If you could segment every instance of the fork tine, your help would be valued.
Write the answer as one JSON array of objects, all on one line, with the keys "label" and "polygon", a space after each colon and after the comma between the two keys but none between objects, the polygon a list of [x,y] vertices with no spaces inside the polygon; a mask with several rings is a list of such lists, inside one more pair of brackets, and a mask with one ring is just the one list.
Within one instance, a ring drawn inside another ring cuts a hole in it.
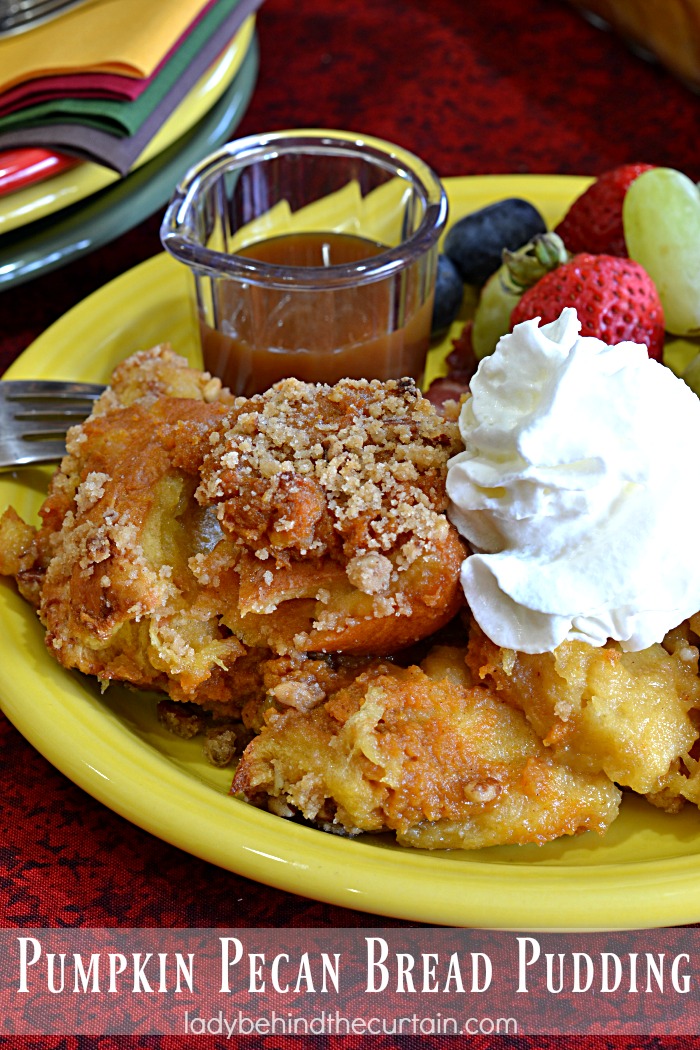
[{"label": "fork tine", "polygon": [[65,453],[65,433],[70,426],[86,418],[96,400],[105,389],[101,385],[72,382],[33,380],[1,380],[0,388],[0,469],[59,460]]},{"label": "fork tine", "polygon": [[8,469],[36,464],[55,462],[62,459],[66,451],[64,439],[46,440],[47,441],[18,442],[14,445],[10,446],[3,442],[0,446],[0,469]]},{"label": "fork tine", "polygon": [[0,393],[7,400],[22,400],[30,398],[41,400],[84,400],[95,401],[104,391],[104,385],[87,383],[47,380],[1,380],[0,385]]},{"label": "fork tine", "polygon": [[16,413],[14,418],[15,424],[15,433],[29,439],[38,438],[45,434],[65,434],[67,429],[74,423],[78,423],[88,415],[90,408],[86,405],[76,405],[64,408],[28,408],[24,411]]}]

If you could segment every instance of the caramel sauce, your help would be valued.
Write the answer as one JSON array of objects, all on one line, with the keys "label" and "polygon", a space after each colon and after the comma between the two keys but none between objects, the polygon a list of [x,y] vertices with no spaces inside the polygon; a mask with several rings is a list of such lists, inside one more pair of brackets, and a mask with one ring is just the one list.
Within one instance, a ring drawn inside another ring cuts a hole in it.
[{"label": "caramel sauce", "polygon": [[[416,266],[402,274],[359,286],[333,289],[270,288],[219,279],[212,282],[214,317],[218,317],[218,329],[201,317],[200,326],[204,365],[236,393],[248,396],[263,391],[280,379],[292,376],[306,381],[334,383],[343,378],[399,378],[407,375],[421,381],[429,342],[433,296],[421,304],[421,276]],[[315,267],[357,262],[380,254],[386,247],[354,235],[320,232],[284,235],[244,247],[238,254],[277,265]]]}]

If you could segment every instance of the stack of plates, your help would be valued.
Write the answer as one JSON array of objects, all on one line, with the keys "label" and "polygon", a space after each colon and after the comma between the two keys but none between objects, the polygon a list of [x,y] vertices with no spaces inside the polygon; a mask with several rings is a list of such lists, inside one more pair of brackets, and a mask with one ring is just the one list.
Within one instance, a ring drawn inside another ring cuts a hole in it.
[{"label": "stack of plates", "polygon": [[249,16],[228,47],[180,103],[136,161],[126,176],[96,163],[84,161],[42,181],[32,183],[0,197],[0,289],[23,282],[43,272],[65,264],[120,235],[165,205],[185,171],[210,151],[228,140],[245,112],[257,77],[258,55],[253,16]]}]

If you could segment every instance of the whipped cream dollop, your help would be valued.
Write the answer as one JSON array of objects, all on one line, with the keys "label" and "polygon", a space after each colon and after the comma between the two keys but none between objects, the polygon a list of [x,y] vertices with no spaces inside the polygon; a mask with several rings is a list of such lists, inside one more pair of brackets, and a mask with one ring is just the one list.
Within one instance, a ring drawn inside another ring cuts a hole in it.
[{"label": "whipped cream dollop", "polygon": [[480,364],[459,419],[465,450],[448,462],[449,516],[475,552],[464,561],[460,579],[476,621],[497,645],[530,653],[550,651],[566,639],[577,639],[598,646],[613,638],[626,650],[639,650],[661,640],[667,631],[700,609],[700,487],[693,462],[700,438],[700,399],[668,368],[648,358],[646,347],[628,342],[610,346],[595,338],[579,337],[580,325],[575,310],[567,307],[555,322],[539,327],[537,318],[517,325]]}]

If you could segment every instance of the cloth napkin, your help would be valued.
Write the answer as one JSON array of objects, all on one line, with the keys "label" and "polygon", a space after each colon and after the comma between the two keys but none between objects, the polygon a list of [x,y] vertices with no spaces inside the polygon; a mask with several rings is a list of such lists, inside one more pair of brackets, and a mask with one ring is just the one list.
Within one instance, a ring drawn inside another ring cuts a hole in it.
[{"label": "cloth napkin", "polygon": [[36,77],[87,71],[113,73],[139,78],[149,77],[189,26],[207,5],[207,0],[94,0],[69,11],[59,17],[25,32],[0,39],[0,92]]},{"label": "cloth napkin", "polygon": [[0,115],[31,105],[57,98],[79,97],[106,98],[133,100],[139,97],[173,56],[177,49],[183,46],[188,36],[217,1],[207,0],[206,4],[187,27],[149,76],[140,78],[112,73],[87,71],[46,76],[39,76],[15,85],[0,94]]},{"label": "cloth napkin", "polygon": [[24,108],[0,117],[0,134],[15,128],[38,128],[56,124],[82,124],[122,137],[135,135],[163,101],[168,100],[168,112],[175,108],[171,101],[179,94],[178,102],[188,92],[230,39],[230,35],[221,35],[222,25],[241,0],[219,0],[210,5],[205,15],[185,38],[156,76],[150,79],[144,91],[134,100],[121,100],[78,98],[58,98]]},{"label": "cloth napkin", "polygon": [[[30,145],[57,150],[99,163],[125,175],[172,111],[235,35],[244,20],[260,6],[262,0],[217,0],[216,9],[217,16],[225,12],[216,30],[204,43],[185,70],[135,130],[133,134],[121,136],[87,124],[61,122],[30,127],[15,127],[0,133],[0,150]],[[128,4],[132,0],[119,0]]]}]

